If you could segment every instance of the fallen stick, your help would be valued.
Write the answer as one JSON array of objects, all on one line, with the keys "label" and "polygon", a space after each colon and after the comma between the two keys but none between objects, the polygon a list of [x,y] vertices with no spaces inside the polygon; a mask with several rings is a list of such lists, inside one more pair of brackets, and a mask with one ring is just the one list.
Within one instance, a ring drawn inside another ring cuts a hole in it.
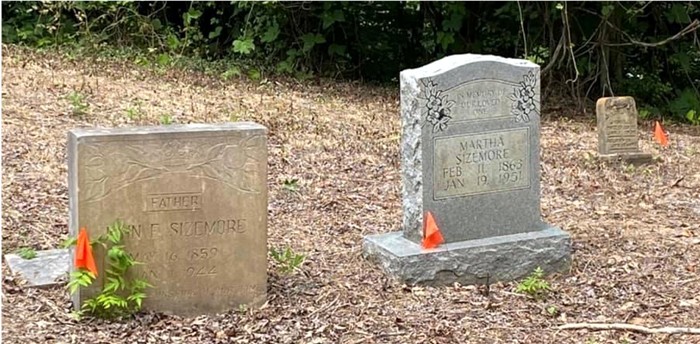
[{"label": "fallen stick", "polygon": [[557,329],[562,330],[582,329],[599,330],[625,330],[639,332],[647,334],[700,334],[700,328],[676,327],[672,327],[650,328],[638,325],[618,323],[572,323],[559,326]]}]

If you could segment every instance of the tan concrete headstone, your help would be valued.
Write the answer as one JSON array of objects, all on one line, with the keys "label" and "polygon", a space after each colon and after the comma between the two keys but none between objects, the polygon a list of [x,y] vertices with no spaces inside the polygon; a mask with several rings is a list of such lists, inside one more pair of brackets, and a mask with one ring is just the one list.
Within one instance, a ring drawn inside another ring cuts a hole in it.
[{"label": "tan concrete headstone", "polygon": [[[70,131],[68,141],[70,229],[74,237],[81,226],[87,228],[90,238],[94,239],[105,232],[108,225],[119,219],[133,227],[125,241],[126,249],[145,265],[134,267],[133,275],[144,278],[155,287],[147,290],[144,309],[184,315],[210,314],[236,308],[240,305],[257,306],[266,301],[267,264],[267,128],[256,123],[230,123],[217,125],[193,125],[108,129],[77,129]],[[106,262],[104,249],[96,245],[95,256],[100,273],[93,287],[80,290],[74,297],[74,306],[78,307],[85,298],[93,296],[102,287]]]},{"label": "tan concrete headstone", "polygon": [[635,101],[632,97],[607,97],[598,99],[596,106],[597,125],[598,137],[598,153],[601,158],[607,160],[614,160],[621,159],[629,162],[642,163],[652,161],[652,156],[648,153],[644,153],[639,150],[637,126],[637,120],[638,116]]}]

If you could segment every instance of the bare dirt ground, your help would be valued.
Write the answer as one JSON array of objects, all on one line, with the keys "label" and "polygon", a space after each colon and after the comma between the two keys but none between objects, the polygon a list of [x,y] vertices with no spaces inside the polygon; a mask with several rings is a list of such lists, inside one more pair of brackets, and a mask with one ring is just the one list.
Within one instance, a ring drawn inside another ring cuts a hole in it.
[{"label": "bare dirt ground", "polygon": [[[73,60],[50,53],[38,53],[14,47],[3,47],[2,74],[2,250],[4,255],[25,246],[41,249],[55,248],[68,234],[66,143],[67,129],[80,126],[156,125],[161,114],[173,114],[176,122],[224,122],[232,119],[257,121],[269,128],[269,246],[289,247],[308,256],[301,270],[289,275],[280,274],[270,263],[268,302],[262,309],[244,312],[236,310],[218,316],[186,318],[144,312],[127,321],[111,323],[96,320],[77,322],[70,315],[69,297],[62,287],[45,290],[30,289],[11,276],[3,260],[2,309],[2,336],[6,343],[506,343],[700,343],[700,335],[646,334],[624,331],[556,330],[559,325],[577,322],[618,322],[649,326],[700,327],[700,133],[697,127],[668,126],[672,146],[664,150],[650,139],[650,123],[640,123],[640,147],[664,161],[645,167],[603,164],[595,159],[597,140],[592,116],[574,120],[559,116],[563,110],[546,103],[542,129],[542,209],[545,220],[570,232],[574,242],[573,263],[569,274],[548,277],[554,291],[540,301],[515,293],[516,282],[492,284],[490,288],[465,286],[437,288],[407,287],[387,279],[377,266],[362,259],[361,244],[363,235],[399,230],[401,216],[400,186],[398,90],[330,82],[226,81],[196,73],[177,71],[153,72],[126,62],[110,62],[81,58]],[[85,95],[86,116],[77,117],[67,97],[73,90]],[[296,194],[281,187],[284,178],[299,178],[301,187]],[[128,119],[129,108],[142,116]]]}]

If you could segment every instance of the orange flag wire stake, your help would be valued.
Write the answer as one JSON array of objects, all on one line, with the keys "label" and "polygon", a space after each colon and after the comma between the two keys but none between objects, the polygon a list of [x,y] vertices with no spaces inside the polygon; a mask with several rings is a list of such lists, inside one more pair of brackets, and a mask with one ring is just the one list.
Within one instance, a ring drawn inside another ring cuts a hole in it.
[{"label": "orange flag wire stake", "polygon": [[431,212],[426,212],[426,218],[424,224],[424,236],[422,242],[422,247],[426,249],[434,248],[445,242],[444,239],[435,221]]},{"label": "orange flag wire stake", "polygon": [[86,269],[92,273],[96,276],[98,274],[91,246],[89,241],[87,231],[83,226],[80,231],[78,237],[76,248],[75,257],[75,268],[82,268]]},{"label": "orange flag wire stake", "polygon": [[661,125],[658,121],[655,121],[654,137],[655,139],[660,145],[665,147],[668,146],[668,137]]}]

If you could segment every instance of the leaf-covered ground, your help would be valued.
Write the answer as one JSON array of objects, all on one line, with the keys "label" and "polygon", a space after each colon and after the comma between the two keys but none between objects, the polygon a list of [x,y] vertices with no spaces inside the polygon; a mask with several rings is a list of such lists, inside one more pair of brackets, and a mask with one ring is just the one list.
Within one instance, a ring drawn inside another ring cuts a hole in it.
[{"label": "leaf-covered ground", "polygon": [[[454,286],[439,288],[407,287],[386,278],[379,268],[360,257],[363,235],[399,230],[401,216],[398,88],[372,88],[351,83],[226,80],[204,75],[173,70],[159,73],[138,67],[132,63],[83,58],[70,59],[54,53],[38,53],[14,47],[3,47],[2,74],[2,254],[24,247],[49,250],[67,237],[67,201],[66,131],[77,126],[125,126],[158,124],[161,115],[170,114],[176,123],[251,120],[269,127],[269,246],[289,246],[309,257],[299,271],[283,276],[270,262],[268,301],[261,309],[244,312],[237,310],[215,316],[186,318],[147,313],[125,322],[75,321],[70,315],[69,297],[62,287],[45,290],[30,289],[11,276],[3,260],[2,336],[6,343],[530,343],[700,343],[700,335],[652,335],[621,331],[556,330],[557,325],[576,322],[618,322],[650,326],[700,327],[700,131],[696,128],[668,125],[672,146],[663,150],[650,139],[650,123],[640,123],[640,147],[663,160],[650,166],[606,165],[596,160],[596,135],[592,115],[580,115],[571,120],[559,114],[573,111],[545,99],[541,154],[543,219],[570,232],[574,241],[573,263],[569,274],[549,277],[553,290],[545,299],[534,300],[514,292],[516,283],[499,283],[486,287]],[[75,115],[80,103],[68,99],[72,91],[84,96],[85,115]],[[298,193],[283,188],[284,179],[299,178]]]}]

